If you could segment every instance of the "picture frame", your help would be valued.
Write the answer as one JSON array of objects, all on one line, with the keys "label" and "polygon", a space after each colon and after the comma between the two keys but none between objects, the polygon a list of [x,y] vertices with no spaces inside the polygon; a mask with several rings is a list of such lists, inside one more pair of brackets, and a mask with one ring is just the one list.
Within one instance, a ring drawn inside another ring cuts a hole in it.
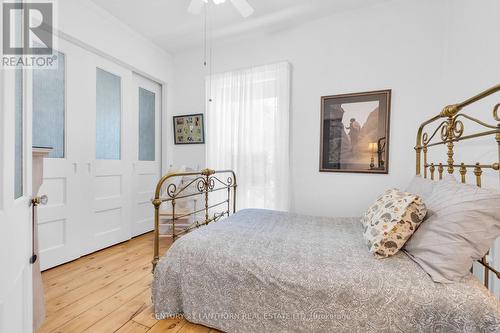
[{"label": "picture frame", "polygon": [[174,141],[176,145],[193,144],[205,144],[204,121],[204,115],[200,113],[198,114],[194,114],[174,116],[173,117]]},{"label": "picture frame", "polygon": [[372,174],[389,174],[390,121],[392,89],[382,90],[334,95],[321,97],[320,161],[319,172],[367,173]]}]

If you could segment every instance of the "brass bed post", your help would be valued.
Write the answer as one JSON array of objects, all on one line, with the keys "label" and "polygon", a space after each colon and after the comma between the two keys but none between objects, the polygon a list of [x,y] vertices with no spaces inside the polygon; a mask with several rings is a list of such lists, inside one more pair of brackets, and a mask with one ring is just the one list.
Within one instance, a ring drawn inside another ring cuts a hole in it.
[{"label": "brass bed post", "polygon": [[417,141],[417,146],[415,147],[416,153],[416,175],[420,175],[421,173],[421,152],[422,148],[420,147],[418,142]]},{"label": "brass bed post", "polygon": [[159,260],[159,209],[161,205],[161,201],[158,197],[153,200],[154,210],[154,222],[155,226],[154,235],[154,257],[152,263],[152,271],[154,272],[156,266]]}]

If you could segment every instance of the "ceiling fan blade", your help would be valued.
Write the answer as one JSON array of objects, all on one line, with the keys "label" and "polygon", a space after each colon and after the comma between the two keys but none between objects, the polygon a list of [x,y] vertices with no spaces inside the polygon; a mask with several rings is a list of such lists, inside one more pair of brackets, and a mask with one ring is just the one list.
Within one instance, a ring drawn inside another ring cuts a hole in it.
[{"label": "ceiling fan blade", "polygon": [[200,14],[201,11],[206,1],[202,0],[192,0],[188,8],[188,12],[195,15]]},{"label": "ceiling fan blade", "polygon": [[253,14],[254,10],[250,5],[247,0],[231,0],[232,3],[243,17],[248,17]]}]

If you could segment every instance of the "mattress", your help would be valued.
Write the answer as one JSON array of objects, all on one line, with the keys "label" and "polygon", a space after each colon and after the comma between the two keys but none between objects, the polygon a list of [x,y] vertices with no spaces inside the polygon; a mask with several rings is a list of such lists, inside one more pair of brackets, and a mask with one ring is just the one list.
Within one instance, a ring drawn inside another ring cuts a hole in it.
[{"label": "mattress", "polygon": [[495,332],[500,326],[500,304],[479,281],[471,275],[459,283],[441,284],[433,282],[427,274],[403,252],[386,259],[376,259],[368,251],[363,239],[359,218],[321,218],[281,212],[251,209],[241,211],[226,219],[194,231],[175,242],[155,268],[152,292],[155,315],[159,320],[181,314],[189,321],[229,332],[427,332],[431,331],[450,332]]}]

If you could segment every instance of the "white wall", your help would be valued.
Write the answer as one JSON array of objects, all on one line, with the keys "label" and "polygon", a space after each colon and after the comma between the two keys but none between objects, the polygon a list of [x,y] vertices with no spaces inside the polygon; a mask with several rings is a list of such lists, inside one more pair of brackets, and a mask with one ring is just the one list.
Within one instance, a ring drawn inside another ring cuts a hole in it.
[{"label": "white wall", "polygon": [[[215,73],[272,62],[287,60],[292,64],[292,101],[291,148],[293,209],[298,212],[317,215],[336,216],[358,216],[380,192],[387,187],[404,185],[414,173],[414,150],[417,124],[438,111],[445,101],[439,97],[438,79],[441,74],[444,30],[443,26],[444,2],[428,1],[396,1],[355,11],[341,13],[297,27],[292,30],[273,33],[214,47]],[[319,173],[320,117],[320,96],[326,95],[383,89],[393,89],[390,153],[390,175]],[[175,113],[200,112],[204,110],[204,74],[201,50],[191,50],[174,56],[175,76]],[[204,147],[196,146],[186,147],[178,146],[174,148],[174,164],[204,164]]]}]

